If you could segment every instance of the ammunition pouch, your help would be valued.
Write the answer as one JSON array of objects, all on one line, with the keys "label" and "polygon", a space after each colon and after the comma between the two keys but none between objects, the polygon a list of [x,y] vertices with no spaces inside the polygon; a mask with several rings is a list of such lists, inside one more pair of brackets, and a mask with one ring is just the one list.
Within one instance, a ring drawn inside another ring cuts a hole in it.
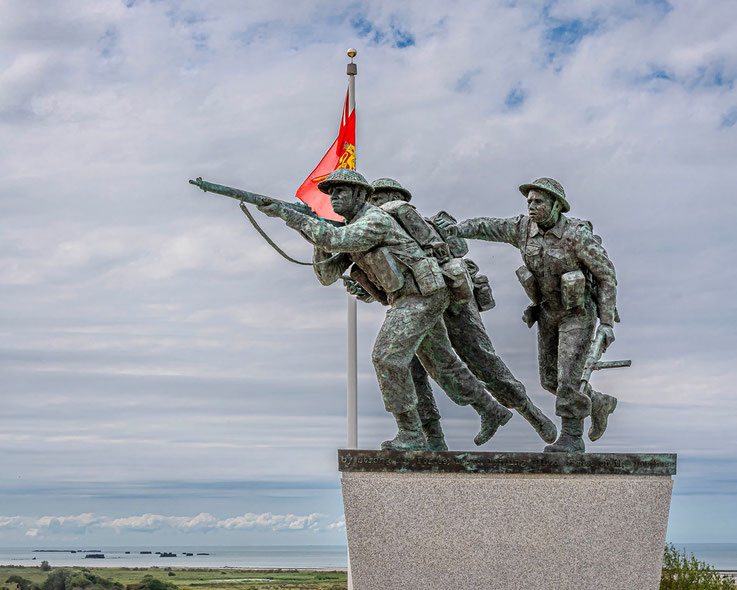
[{"label": "ammunition pouch", "polygon": [[448,262],[451,257],[450,249],[446,242],[433,242],[428,249],[429,249],[429,254],[438,260],[438,261],[441,266],[447,262]]},{"label": "ammunition pouch", "polygon": [[387,293],[392,293],[402,288],[405,283],[405,278],[403,273],[399,266],[395,257],[388,247],[381,247],[370,251],[363,255],[363,259],[370,268],[375,276],[376,283]]},{"label": "ammunition pouch", "polygon": [[446,287],[444,276],[436,259],[431,257],[423,257],[409,266],[421,295],[429,295],[437,291]]},{"label": "ammunition pouch", "polygon": [[357,265],[353,264],[350,269],[349,274],[350,278],[357,282],[372,298],[384,305],[388,305],[388,300],[386,292],[380,287],[373,283],[366,273]]},{"label": "ammunition pouch", "polygon": [[486,311],[494,308],[495,304],[489,278],[479,273],[479,269],[475,262],[469,259],[464,259],[465,263],[473,283],[473,294],[479,311]]},{"label": "ammunition pouch", "polygon": [[541,300],[541,295],[538,283],[531,271],[524,265],[518,268],[515,273],[520,283],[533,304],[539,304]]},{"label": "ammunition pouch", "polygon": [[566,272],[561,277],[561,299],[564,310],[571,311],[581,308],[585,304],[586,284],[585,276],[581,270]]},{"label": "ammunition pouch", "polygon": [[449,290],[452,304],[459,306],[467,304],[474,296],[474,284],[470,276],[466,265],[462,259],[458,258],[452,258],[442,265],[441,269],[445,284]]},{"label": "ammunition pouch", "polygon": [[496,305],[489,280],[485,275],[476,274],[473,279],[473,286],[474,297],[479,311],[485,311],[493,309]]}]

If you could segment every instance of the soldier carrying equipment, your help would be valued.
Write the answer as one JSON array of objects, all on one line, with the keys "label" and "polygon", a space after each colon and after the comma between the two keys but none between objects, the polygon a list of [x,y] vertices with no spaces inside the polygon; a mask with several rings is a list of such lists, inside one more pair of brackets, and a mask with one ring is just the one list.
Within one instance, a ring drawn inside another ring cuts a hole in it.
[{"label": "soldier carrying equipment", "polygon": [[509,243],[520,250],[525,265],[516,272],[532,303],[525,311],[523,319],[528,326],[538,324],[538,354],[541,383],[545,389],[556,395],[556,414],[562,417],[561,437],[544,450],[550,452],[585,452],[582,436],[584,419],[591,415],[590,440],[598,440],[606,430],[609,415],[616,409],[616,398],[596,391],[588,385],[581,387],[586,357],[592,352],[592,368],[602,354],[596,350],[590,351],[594,332],[602,350],[614,341],[613,324],[617,321],[615,269],[589,222],[564,216],[571,209],[562,186],[555,179],[544,177],[518,187],[527,201],[529,214],[511,218],[480,217],[467,220],[456,225],[444,224],[448,233],[462,237]]},{"label": "soldier carrying equipment", "polygon": [[[425,218],[408,202],[412,197],[411,193],[395,180],[384,177],[373,182],[374,193],[370,197],[371,203],[390,213],[416,242],[421,245],[428,256],[435,256],[440,264],[448,289],[452,294],[453,303],[444,313],[444,322],[454,350],[493,396],[504,406],[517,410],[533,427],[544,441],[554,442],[557,432],[555,426],[530,400],[522,383],[518,381],[495,351],[479,312],[495,307],[488,279],[479,273],[478,267],[473,261],[461,258],[469,252],[465,239],[449,235],[442,227],[441,221],[455,222],[454,218],[443,211],[431,218]],[[418,408],[424,429],[433,448],[440,450],[444,447],[438,413],[426,373],[417,361],[412,366],[412,375],[418,396]],[[351,277],[359,281],[374,298],[380,301],[374,286],[362,283],[361,277],[352,273]],[[349,292],[356,293],[356,286],[348,285]],[[370,301],[362,296],[362,300]]]}]

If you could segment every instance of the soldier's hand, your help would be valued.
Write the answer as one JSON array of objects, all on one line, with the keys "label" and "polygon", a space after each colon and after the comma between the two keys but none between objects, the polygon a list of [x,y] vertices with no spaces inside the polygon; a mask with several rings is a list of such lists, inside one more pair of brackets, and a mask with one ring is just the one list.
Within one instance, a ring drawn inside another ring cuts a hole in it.
[{"label": "soldier's hand", "polygon": [[364,291],[360,284],[356,281],[352,279],[343,279],[345,286],[347,290],[350,294],[355,296],[360,294]]},{"label": "soldier's hand", "polygon": [[437,225],[445,231],[447,235],[452,236],[458,236],[458,226],[450,220],[441,218],[436,221]]},{"label": "soldier's hand", "polygon": [[604,348],[606,349],[615,341],[615,337],[613,327],[607,324],[600,324],[597,330],[596,337],[603,336],[604,340]]},{"label": "soldier's hand", "polygon": [[540,310],[539,305],[535,304],[532,304],[527,307],[523,313],[522,317],[522,321],[530,328],[539,320]]},{"label": "soldier's hand", "polygon": [[344,276],[343,279],[346,289],[349,293],[357,298],[357,299],[366,303],[370,303],[374,301],[374,299],[358,282],[354,280]]},{"label": "soldier's hand", "polygon": [[286,216],[286,208],[279,203],[273,202],[263,205],[259,205],[257,208],[263,213],[270,217],[280,217],[284,219]]}]

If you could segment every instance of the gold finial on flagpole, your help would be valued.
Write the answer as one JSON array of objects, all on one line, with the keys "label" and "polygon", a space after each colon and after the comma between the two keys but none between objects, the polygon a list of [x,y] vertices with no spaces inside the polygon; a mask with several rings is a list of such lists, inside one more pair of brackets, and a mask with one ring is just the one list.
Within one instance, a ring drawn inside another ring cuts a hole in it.
[{"label": "gold finial on flagpole", "polygon": [[357,55],[357,50],[354,48],[349,48],[347,51],[347,55],[350,57],[351,61],[347,66],[347,75],[352,76],[357,75],[357,65],[353,62],[353,58]]}]

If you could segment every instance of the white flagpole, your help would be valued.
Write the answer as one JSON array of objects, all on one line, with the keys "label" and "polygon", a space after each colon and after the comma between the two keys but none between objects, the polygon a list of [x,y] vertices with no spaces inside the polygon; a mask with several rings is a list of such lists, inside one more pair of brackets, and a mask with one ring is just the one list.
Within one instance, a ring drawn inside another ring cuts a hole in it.
[{"label": "white flagpole", "polygon": [[[348,293],[347,320],[347,448],[358,448],[357,441],[357,305],[355,296]],[[353,48],[349,48],[347,53],[351,60],[347,67],[347,74],[349,79],[348,92],[348,116],[355,108],[355,77],[357,73],[357,66],[352,61],[358,52]],[[349,550],[347,560],[347,590],[353,590],[353,585]]]},{"label": "white flagpole", "polygon": [[[349,293],[348,297],[347,318],[347,448],[358,448],[357,439],[357,309],[356,298]],[[347,65],[348,85],[348,115],[355,109],[355,77],[357,73],[357,67],[353,60],[357,52],[352,48],[346,52],[352,61]]]}]

